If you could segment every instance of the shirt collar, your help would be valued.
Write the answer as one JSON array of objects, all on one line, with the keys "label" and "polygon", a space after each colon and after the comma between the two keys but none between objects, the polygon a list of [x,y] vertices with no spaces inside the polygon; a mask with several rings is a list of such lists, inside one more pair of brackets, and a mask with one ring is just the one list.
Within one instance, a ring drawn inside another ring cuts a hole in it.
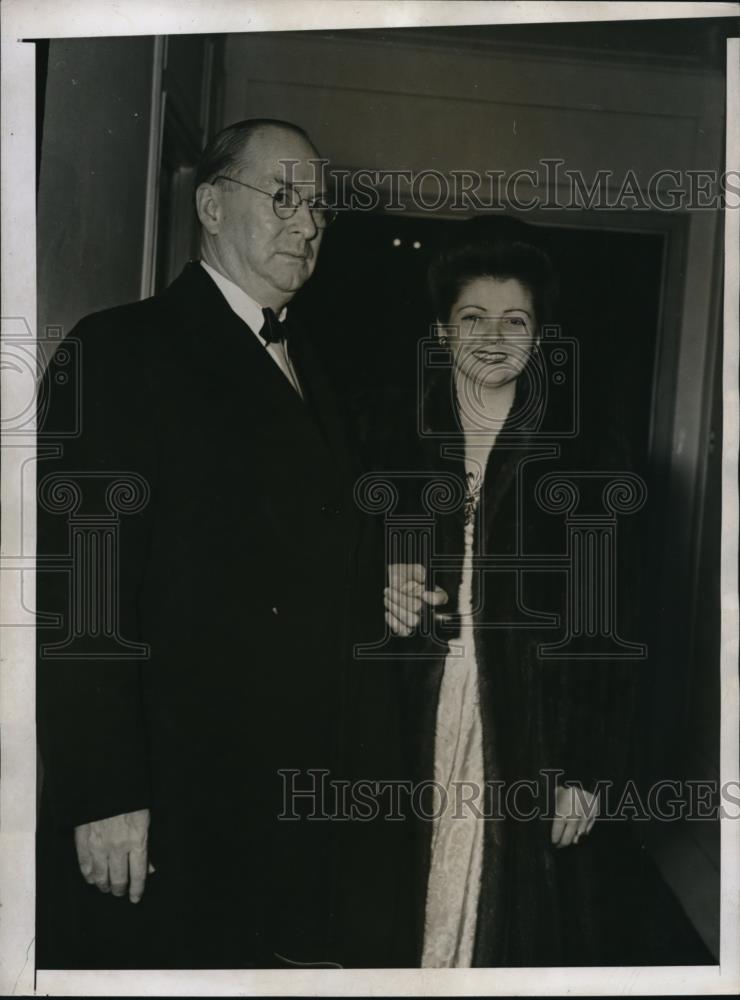
[{"label": "shirt collar", "polygon": [[[264,322],[263,307],[236,284],[216,270],[212,266],[201,260],[201,265],[214,282],[223,295],[231,309],[235,312],[264,343],[264,339],[260,335]],[[280,322],[284,321],[288,309],[284,306],[277,318]]]}]

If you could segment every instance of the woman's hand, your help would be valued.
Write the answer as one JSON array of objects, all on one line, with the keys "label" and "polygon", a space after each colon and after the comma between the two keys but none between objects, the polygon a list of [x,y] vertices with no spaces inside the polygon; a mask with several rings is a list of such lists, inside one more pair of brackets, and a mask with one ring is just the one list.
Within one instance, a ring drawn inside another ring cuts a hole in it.
[{"label": "woman's hand", "polygon": [[408,637],[419,623],[423,601],[432,607],[447,604],[448,596],[441,587],[436,587],[434,591],[425,590],[426,570],[421,564],[391,564],[388,568],[388,585],[384,592],[384,600],[386,611],[385,620],[395,634]]},{"label": "woman's hand", "polygon": [[599,798],[579,787],[558,785],[556,789],[555,804],[555,814],[551,834],[551,843],[559,848],[578,843],[580,837],[590,832],[599,812]]}]

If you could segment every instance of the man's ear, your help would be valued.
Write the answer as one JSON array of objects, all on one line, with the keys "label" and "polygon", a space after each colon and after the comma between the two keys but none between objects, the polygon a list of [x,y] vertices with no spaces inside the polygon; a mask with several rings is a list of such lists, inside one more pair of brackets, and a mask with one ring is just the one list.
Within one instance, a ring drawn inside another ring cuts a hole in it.
[{"label": "man's ear", "polygon": [[207,183],[203,183],[197,187],[195,199],[196,209],[199,220],[205,231],[214,236],[219,232],[222,214],[222,209],[220,193],[214,185]]}]

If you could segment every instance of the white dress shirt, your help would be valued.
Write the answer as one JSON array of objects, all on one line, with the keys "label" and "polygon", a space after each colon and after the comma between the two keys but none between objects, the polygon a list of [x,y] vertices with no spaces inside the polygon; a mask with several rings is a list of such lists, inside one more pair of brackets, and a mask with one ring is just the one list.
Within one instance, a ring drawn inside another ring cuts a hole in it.
[{"label": "white dress shirt", "polygon": [[[241,288],[204,261],[200,261],[201,265],[214,282],[225,298],[227,303],[240,319],[244,321],[302,399],[300,384],[284,343],[267,342],[260,332],[265,323],[262,307]],[[278,317],[279,322],[284,321],[288,307],[284,307]]]}]

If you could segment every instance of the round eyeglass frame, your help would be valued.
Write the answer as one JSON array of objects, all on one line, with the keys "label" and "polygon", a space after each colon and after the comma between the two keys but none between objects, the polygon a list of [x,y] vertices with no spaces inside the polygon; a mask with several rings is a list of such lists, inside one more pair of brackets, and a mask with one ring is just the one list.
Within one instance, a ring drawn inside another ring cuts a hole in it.
[{"label": "round eyeglass frame", "polygon": [[[235,183],[271,198],[273,210],[276,217],[284,221],[293,217],[305,201],[307,205],[312,219],[317,228],[323,229],[328,227],[336,218],[337,212],[329,206],[317,204],[311,200],[303,198],[294,188],[280,188],[273,193],[232,177],[224,175],[216,175],[212,181],[223,180]],[[291,200],[289,204],[280,204],[280,199],[287,198]]]}]

